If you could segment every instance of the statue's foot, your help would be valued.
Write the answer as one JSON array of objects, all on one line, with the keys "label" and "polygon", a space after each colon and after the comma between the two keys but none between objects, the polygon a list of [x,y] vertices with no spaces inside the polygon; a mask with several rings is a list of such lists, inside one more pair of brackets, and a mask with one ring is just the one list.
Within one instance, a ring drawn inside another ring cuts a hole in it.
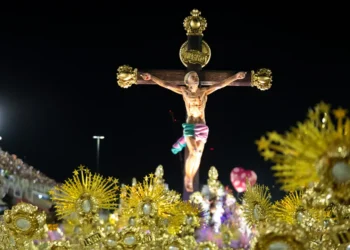
[{"label": "statue's foot", "polygon": [[185,181],[184,179],[185,187],[186,191],[189,192],[193,192],[193,180],[191,179],[186,176],[185,177]]}]

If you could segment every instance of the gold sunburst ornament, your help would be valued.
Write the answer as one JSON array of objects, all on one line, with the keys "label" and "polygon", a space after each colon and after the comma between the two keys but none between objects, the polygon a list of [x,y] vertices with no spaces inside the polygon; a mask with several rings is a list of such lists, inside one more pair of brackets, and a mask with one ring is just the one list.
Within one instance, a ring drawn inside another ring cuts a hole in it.
[{"label": "gold sunburst ornament", "polygon": [[126,220],[134,219],[137,225],[148,227],[154,227],[156,224],[156,219],[161,218],[166,219],[177,214],[178,206],[180,203],[180,195],[177,193],[172,191],[168,191],[164,185],[159,185],[156,178],[154,178],[154,174],[150,174],[144,178],[143,183],[138,183],[134,186],[125,186],[126,191],[122,193],[121,199],[123,200],[121,218],[126,217]]},{"label": "gold sunburst ornament", "polygon": [[271,196],[268,187],[261,185],[257,185],[251,186],[249,182],[247,182],[247,189],[243,196],[242,209],[244,218],[246,219],[247,223],[250,227],[257,225],[261,222],[265,222],[271,218],[272,212],[272,204],[270,200]]},{"label": "gold sunburst ornament", "polygon": [[[267,137],[262,137],[257,143],[258,149],[265,160],[270,160],[276,163],[273,169],[278,180],[282,185],[282,189],[286,191],[293,191],[300,188],[307,187],[313,183],[321,182],[328,188],[333,190],[335,198],[343,202],[350,202],[350,192],[346,192],[350,187],[350,120],[346,115],[346,110],[340,108],[335,110],[331,110],[329,105],[322,102],[313,109],[310,109],[306,121],[298,123],[292,130],[283,135],[273,132],[267,134]],[[332,112],[336,120],[334,123],[331,118]]]},{"label": "gold sunburst ornament", "polygon": [[281,200],[276,202],[273,206],[273,218],[285,223],[293,225],[298,225],[307,231],[311,231],[315,232],[311,236],[317,239],[319,235],[318,233],[324,231],[324,223],[327,218],[327,214],[330,212],[325,211],[325,207],[311,207],[306,204],[303,193],[299,191],[295,191],[288,194]]},{"label": "gold sunburst ornament", "polygon": [[302,205],[303,205],[302,197],[301,192],[297,191],[290,193],[281,200],[276,202],[273,206],[273,213],[275,218],[290,224],[296,224],[301,221],[305,210]]},{"label": "gold sunburst ornament", "polygon": [[116,202],[117,200],[118,180],[111,177],[105,178],[98,174],[93,174],[83,166],[79,166],[78,170],[74,170],[72,179],[68,179],[62,186],[57,186],[52,190],[50,192],[53,202],[56,208],[57,214],[60,218],[64,218],[76,212],[81,224],[88,224],[96,222],[99,219],[98,214],[99,209],[116,209],[118,205]]}]

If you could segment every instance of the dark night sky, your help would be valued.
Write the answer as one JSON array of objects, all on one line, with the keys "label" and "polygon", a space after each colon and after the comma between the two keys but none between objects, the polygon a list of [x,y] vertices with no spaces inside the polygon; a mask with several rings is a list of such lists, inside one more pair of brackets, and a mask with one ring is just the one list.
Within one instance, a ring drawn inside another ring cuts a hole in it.
[{"label": "dark night sky", "polygon": [[[61,181],[71,175],[72,169],[83,163],[94,170],[95,164],[96,141],[91,138],[95,134],[102,134],[106,137],[101,146],[101,162],[102,174],[116,176],[124,182],[129,182],[133,176],[140,178],[154,170],[159,163],[164,165],[166,178],[171,187],[180,191],[182,182],[179,158],[171,153],[171,146],[181,134],[181,123],[173,124],[168,110],[173,111],[180,122],[184,120],[185,112],[181,97],[157,86],[133,86],[125,91],[116,84],[115,74],[119,65],[127,64],[142,69],[184,69],[177,54],[181,44],[187,39],[182,24],[183,20],[194,7],[200,9],[208,21],[208,28],[204,34],[204,40],[210,45],[213,54],[210,63],[205,69],[230,70],[248,70],[266,67],[274,71],[273,88],[265,93],[253,88],[226,88],[209,97],[206,115],[210,133],[201,169],[201,179],[205,180],[210,166],[214,165],[218,168],[221,181],[229,185],[229,174],[232,168],[239,165],[256,170],[260,183],[273,186],[273,178],[269,169],[271,163],[265,163],[257,152],[254,141],[270,129],[282,132],[304,118],[308,108],[323,100],[337,106],[350,107],[347,88],[349,81],[349,41],[346,30],[346,18],[341,6],[316,6],[308,7],[296,3],[277,6],[269,5],[264,2],[259,5],[236,2],[229,8],[201,4],[170,6],[148,5],[118,6],[117,1],[95,4],[84,2],[73,5],[10,6],[1,9],[0,50],[0,120],[1,148],[15,154],[51,177]],[[278,188],[274,187],[272,195],[279,196]]]}]

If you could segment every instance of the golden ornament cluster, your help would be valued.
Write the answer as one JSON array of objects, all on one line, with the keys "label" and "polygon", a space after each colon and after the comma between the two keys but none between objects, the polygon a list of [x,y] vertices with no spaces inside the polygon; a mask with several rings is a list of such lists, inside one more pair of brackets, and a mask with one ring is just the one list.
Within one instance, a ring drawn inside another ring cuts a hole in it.
[{"label": "golden ornament cluster", "polygon": [[120,87],[124,88],[128,88],[132,85],[137,83],[138,71],[136,68],[134,69],[131,67],[127,65],[122,65],[124,66],[120,66],[117,70],[117,82]]},{"label": "golden ornament cluster", "polygon": [[[22,249],[27,250],[64,249],[95,250],[99,249],[112,250],[170,249],[191,250],[207,249],[211,250],[222,249],[230,249],[230,243],[240,235],[235,224],[222,224],[218,233],[222,240],[222,248],[212,241],[197,242],[195,231],[200,228],[207,222],[203,213],[203,196],[198,192],[192,194],[189,201],[182,201],[179,193],[168,189],[164,179],[164,169],[159,165],[154,174],[147,175],[141,182],[134,180],[131,185],[119,185],[117,179],[92,173],[86,168],[80,165],[73,173],[73,177],[67,180],[61,185],[57,185],[50,193],[56,208],[56,214],[61,220],[66,235],[61,240],[47,241],[48,232],[61,230],[56,224],[46,224],[46,214],[31,204],[20,203],[5,212],[0,223],[0,250]],[[350,130],[350,119],[346,116],[347,110],[339,109],[331,110],[330,106],[322,102],[308,112],[308,118],[284,135],[272,132],[261,138],[257,143],[259,151],[265,159],[277,163],[273,168],[283,190],[289,193],[281,200],[272,202],[269,188],[259,184],[251,186],[247,180],[247,189],[243,195],[242,203],[239,207],[246,222],[254,233],[254,237],[250,242],[250,249],[255,250],[277,249],[300,250],[345,250],[350,244],[350,164],[349,160]],[[207,192],[218,198],[225,188],[218,179],[219,173],[215,167],[211,167],[208,174]],[[114,211],[107,220],[101,220],[103,210]]]},{"label": "golden ornament cluster", "polygon": [[255,71],[251,71],[251,84],[252,86],[257,88],[260,90],[264,91],[270,89],[272,86],[272,71],[268,69],[264,68],[261,68],[263,69],[259,69],[256,73]]},{"label": "golden ornament cluster", "polygon": [[252,244],[252,250],[273,249],[284,249],[297,250],[301,249],[334,250],[346,249],[350,244],[350,163],[349,159],[350,155],[350,120],[346,115],[347,111],[340,108],[332,110],[328,104],[321,102],[313,109],[309,110],[308,117],[304,122],[300,122],[288,132],[283,135],[276,132],[271,132],[256,142],[260,153],[266,159],[274,162],[273,170],[282,189],[288,193],[283,199],[274,203],[270,202],[270,195],[267,187],[256,185],[248,188],[243,197],[243,212],[244,216],[251,226],[257,232]]},{"label": "golden ornament cluster", "polygon": [[[92,250],[103,249],[107,250],[120,249],[178,249],[185,250],[190,249],[205,249],[202,247],[212,247],[207,249],[217,249],[215,245],[208,243],[197,243],[194,236],[195,229],[199,228],[202,224],[201,215],[202,211],[201,207],[189,202],[182,201],[180,196],[177,192],[168,189],[163,178],[164,172],[163,168],[160,164],[154,174],[147,175],[142,182],[134,181],[132,185],[124,185],[119,189],[118,180],[112,177],[105,178],[98,174],[94,174],[82,165],[73,171],[73,177],[68,179],[61,185],[56,186],[50,193],[52,200],[55,205],[57,217],[62,220],[66,238],[59,241],[45,241],[48,231],[60,230],[55,224],[46,224],[46,216],[44,212],[39,212],[37,207],[24,203],[19,203],[10,210],[6,210],[1,224],[0,238],[3,243],[0,248],[8,250],[17,249],[33,250],[46,249],[87,249]],[[114,210],[107,222],[102,222],[100,212],[104,210]],[[33,240],[45,242],[35,246]]]}]

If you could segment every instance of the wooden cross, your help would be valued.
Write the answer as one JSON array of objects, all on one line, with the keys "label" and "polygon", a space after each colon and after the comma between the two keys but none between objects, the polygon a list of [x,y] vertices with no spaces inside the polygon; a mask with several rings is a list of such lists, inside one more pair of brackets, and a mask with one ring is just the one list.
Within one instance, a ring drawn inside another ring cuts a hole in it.
[{"label": "wooden cross", "polygon": [[[207,86],[219,83],[238,72],[232,71],[202,71],[202,68],[206,66],[209,62],[211,57],[211,50],[208,44],[202,40],[204,30],[206,29],[207,23],[206,19],[199,15],[202,14],[197,10],[193,10],[190,16],[186,17],[184,21],[184,27],[187,32],[187,41],[180,47],[180,59],[187,70],[142,70],[155,76],[171,84],[178,85],[184,85],[184,77],[188,71],[196,71],[199,76],[201,86]],[[235,86],[256,87],[261,90],[267,90],[271,87],[272,77],[271,71],[267,69],[261,69],[256,72],[252,71],[247,73],[244,79],[232,82],[229,86]],[[141,85],[155,85],[154,81],[146,81],[141,78],[137,69],[134,69],[129,66],[125,65],[118,68],[117,78],[119,87],[127,88],[134,84]],[[195,191],[199,191],[199,175],[198,171],[195,178],[193,187]],[[183,199],[187,200],[190,194],[189,194],[184,187]],[[185,150],[185,160],[189,151]]]}]

